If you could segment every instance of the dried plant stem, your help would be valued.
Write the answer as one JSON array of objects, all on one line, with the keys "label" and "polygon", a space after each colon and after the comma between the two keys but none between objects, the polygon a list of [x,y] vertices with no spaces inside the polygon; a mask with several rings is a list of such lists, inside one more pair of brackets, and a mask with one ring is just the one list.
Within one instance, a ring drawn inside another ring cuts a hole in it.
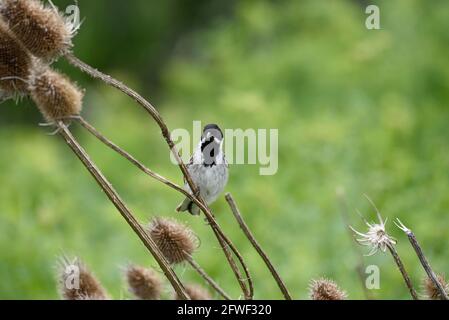
[{"label": "dried plant stem", "polygon": [[398,221],[396,224],[401,230],[405,232],[421,263],[428,276],[434,284],[438,290],[443,300],[449,300],[449,296],[445,289],[444,285],[440,283],[437,276],[431,267],[421,248],[417,239],[413,232],[409,229],[398,219]]},{"label": "dried plant stem", "polygon": [[444,287],[438,280],[437,276],[431,267],[422,250],[416,238],[413,233],[409,233],[411,234],[408,234],[409,240],[415,251],[422,265],[428,276],[432,281],[438,289],[440,293],[442,298],[445,300],[449,300],[449,296]]},{"label": "dried plant stem", "polygon": [[[254,292],[252,281],[249,271],[243,258],[231,240],[225,235],[215,219],[209,207],[201,197],[198,189],[188,171],[186,166],[180,157],[174,142],[171,138],[170,132],[162,117],[153,105],[136,92],[121,82],[97,70],[79,59],[73,53],[69,53],[64,56],[69,63],[90,75],[92,77],[98,79],[111,86],[119,90],[130,97],[146,110],[159,126],[163,137],[176,160],[185,179],[196,198],[203,204],[200,208],[204,214],[215,235],[238,282],[246,299],[252,299]],[[241,273],[229,249],[232,251],[239,261],[246,275],[246,283],[242,277]]]},{"label": "dried plant stem", "polygon": [[152,239],[151,239],[123,201],[113,187],[89,157],[86,152],[77,141],[68,129],[60,120],[57,125],[59,130],[59,134],[63,137],[65,141],[97,182],[102,189],[130,226],[138,236],[153,256],[178,295],[183,299],[187,300],[188,296],[184,287]]},{"label": "dried plant stem", "polygon": [[73,53],[69,53],[65,55],[65,57],[69,63],[78,68],[92,77],[98,79],[111,86],[119,90],[130,97],[146,110],[158,125],[160,127],[162,135],[166,141],[191,189],[195,195],[199,194],[197,186],[194,183],[188,171],[186,166],[180,157],[175,145],[175,144],[171,138],[170,132],[165,122],[162,118],[160,114],[153,105],[136,92],[121,82],[108,75],[101,72],[80,60]]},{"label": "dried plant stem", "polygon": [[213,280],[190,255],[189,257],[188,255],[187,260],[188,262],[192,267],[209,285],[220,295],[226,300],[231,300],[231,297]]},{"label": "dried plant stem", "polygon": [[362,289],[367,300],[373,300],[372,294],[368,289],[365,282],[366,278],[364,272],[365,264],[362,252],[355,239],[354,233],[352,231],[350,227],[350,220],[348,214],[348,206],[343,193],[337,192],[337,197],[339,201],[341,209],[341,213],[344,225],[348,233],[348,235],[351,241],[353,250],[355,255],[356,255],[357,261],[355,268],[362,287]]},{"label": "dried plant stem", "polygon": [[410,278],[394,246],[393,245],[389,245],[387,246],[397,265],[402,275],[408,289],[411,295],[414,300],[419,300],[418,296],[414,288]]},{"label": "dried plant stem", "polygon": [[[188,197],[204,212],[210,210],[194,196],[179,186],[151,170],[144,165],[127,152],[115,144],[98,131],[81,116],[71,117],[76,120],[89,132],[107,146],[125,158],[146,174],[160,182],[161,182]],[[248,282],[250,286],[250,291],[247,291],[242,274],[233,260],[228,260],[234,272],[238,277],[240,285],[245,295],[245,299],[252,299],[253,293],[252,281],[250,277],[249,272],[239,252],[236,250],[236,255],[245,269],[245,273],[248,278]],[[228,249],[227,244],[223,239],[217,229],[213,227],[213,230],[227,258],[231,255]]]},{"label": "dried plant stem", "polygon": [[229,193],[226,195],[226,199],[230,207],[232,212],[238,223],[240,227],[255,249],[261,257],[265,263],[269,270],[279,287],[286,300],[292,300],[291,296],[282,279],[276,269],[273,265],[269,258],[250,230],[248,226],[244,220],[242,215],[232,195]]},{"label": "dried plant stem", "polygon": [[111,141],[102,134],[100,132],[81,116],[73,117],[72,118],[77,121],[90,133],[94,136],[100,141],[107,146],[126,159],[146,174],[160,182],[172,188],[186,196],[198,203],[200,202],[188,192],[178,185],[170,181],[166,178],[156,173],[144,165],[134,157],[130,154]]},{"label": "dried plant stem", "polygon": [[[229,245],[229,243],[221,235],[216,228],[212,228],[213,231],[231,267],[236,277],[244,295],[245,300],[252,300],[254,295],[254,290],[251,276],[250,275],[249,270],[241,255],[239,251],[233,248],[233,244]],[[230,252],[229,247],[235,253],[243,268],[246,276],[246,278],[244,278],[237,265],[232,257],[232,253]],[[211,223],[209,219],[207,213],[206,216],[209,223]],[[245,281],[247,282],[248,286],[246,286]],[[215,220],[215,218],[211,217]]]}]

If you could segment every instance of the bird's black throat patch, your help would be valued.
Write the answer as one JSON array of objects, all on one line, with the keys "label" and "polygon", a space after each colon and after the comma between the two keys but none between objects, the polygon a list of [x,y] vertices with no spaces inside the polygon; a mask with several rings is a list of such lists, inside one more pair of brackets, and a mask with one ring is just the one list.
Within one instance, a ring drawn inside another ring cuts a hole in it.
[{"label": "bird's black throat patch", "polygon": [[202,143],[201,148],[201,150],[203,154],[204,163],[203,164],[207,167],[211,167],[215,166],[217,162],[216,159],[219,153],[220,145],[216,143],[214,137],[210,137],[209,139]]}]

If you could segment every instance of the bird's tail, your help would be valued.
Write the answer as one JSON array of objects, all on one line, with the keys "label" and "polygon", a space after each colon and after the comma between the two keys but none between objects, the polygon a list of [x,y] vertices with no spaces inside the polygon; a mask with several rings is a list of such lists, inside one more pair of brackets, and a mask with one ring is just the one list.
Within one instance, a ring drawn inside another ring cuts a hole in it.
[{"label": "bird's tail", "polygon": [[189,198],[187,198],[177,207],[176,211],[179,212],[184,212],[188,211],[190,214],[195,215],[200,215],[200,211],[199,207],[192,202]]}]

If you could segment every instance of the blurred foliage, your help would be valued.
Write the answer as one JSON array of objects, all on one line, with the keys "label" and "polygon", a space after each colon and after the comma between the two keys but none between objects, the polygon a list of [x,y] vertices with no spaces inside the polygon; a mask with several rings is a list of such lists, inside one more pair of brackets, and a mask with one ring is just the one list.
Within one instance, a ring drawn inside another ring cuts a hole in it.
[{"label": "blurred foliage", "polygon": [[[219,1],[212,9],[202,1],[135,1],[125,6],[119,1],[79,1],[85,22],[76,41],[79,56],[130,83],[156,102],[171,128],[191,128],[193,120],[218,123],[227,128],[278,128],[280,133],[278,174],[270,177],[258,176],[258,166],[232,166],[228,190],[233,193],[253,231],[280,271],[295,298],[307,298],[307,286],[311,278],[326,276],[333,278],[355,299],[364,299],[359,281],[354,271],[356,260],[340,214],[340,206],[335,194],[338,187],[346,190],[351,221],[358,230],[365,228],[355,212],[356,207],[370,220],[375,220],[374,210],[362,195],[367,192],[390,222],[386,227],[398,241],[398,251],[418,288],[424,273],[405,236],[393,226],[392,220],[397,217],[414,230],[434,268],[439,272],[449,272],[448,228],[449,193],[448,110],[449,86],[449,3],[445,1],[378,1],[382,16],[382,30],[366,30],[363,1],[242,1],[226,7],[229,13],[222,14]],[[30,120],[25,124],[9,116],[13,112],[38,116],[32,105],[0,105],[0,120],[4,119],[0,129],[0,298],[57,298],[54,268],[56,257],[62,253],[77,254],[84,258],[116,298],[128,298],[120,268],[130,261],[155,266],[139,241],[68,149],[57,137],[49,137]],[[168,162],[168,153],[155,125],[130,100],[111,89],[89,80],[72,70],[71,75],[87,88],[85,116],[118,144],[125,146],[153,169],[181,183],[179,170]],[[175,216],[174,209],[182,197],[147,178],[74,126],[76,134],[143,222],[156,215]],[[258,298],[282,298],[260,259],[235,224],[224,200],[220,199],[213,207],[218,219],[247,260],[253,275]],[[204,219],[176,216],[191,225],[202,240],[196,260],[235,296],[239,294],[238,287]],[[380,254],[365,259],[367,264],[378,265],[381,271],[381,289],[374,292],[376,298],[408,299],[408,293],[389,255]],[[191,270],[187,267],[176,269],[184,281],[200,281]]]}]

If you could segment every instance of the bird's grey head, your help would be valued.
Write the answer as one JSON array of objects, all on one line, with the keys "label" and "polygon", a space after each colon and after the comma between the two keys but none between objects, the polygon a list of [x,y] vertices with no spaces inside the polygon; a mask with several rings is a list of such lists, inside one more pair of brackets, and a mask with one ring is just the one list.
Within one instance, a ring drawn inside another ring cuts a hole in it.
[{"label": "bird's grey head", "polygon": [[209,140],[215,140],[215,142],[220,143],[223,139],[223,133],[219,126],[215,124],[210,124],[206,126],[205,126],[203,130],[202,140],[203,142]]},{"label": "bird's grey head", "polygon": [[207,166],[214,166],[217,162],[217,158],[219,155],[221,150],[223,139],[223,133],[219,126],[215,124],[210,124],[204,127],[202,136],[201,145],[201,150],[203,154],[204,164]]}]

